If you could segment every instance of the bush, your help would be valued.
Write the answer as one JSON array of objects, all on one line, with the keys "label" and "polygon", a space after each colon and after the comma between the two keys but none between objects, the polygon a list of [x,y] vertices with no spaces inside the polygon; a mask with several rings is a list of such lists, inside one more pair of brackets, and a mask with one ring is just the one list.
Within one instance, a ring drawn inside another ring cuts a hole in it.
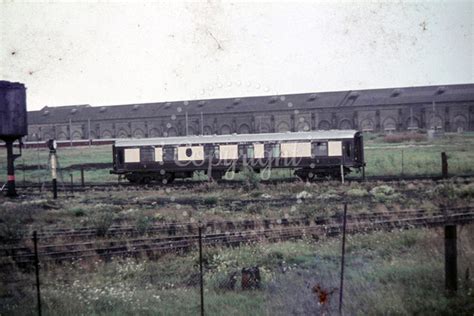
[{"label": "bush", "polygon": [[96,231],[97,236],[105,236],[113,223],[115,216],[116,215],[110,212],[102,211],[95,214],[91,217],[91,222]]},{"label": "bush", "polygon": [[153,224],[153,218],[151,217],[141,215],[137,218],[136,223],[136,229],[139,234],[142,235],[146,234],[148,230]]},{"label": "bush", "polygon": [[454,184],[452,183],[444,183],[446,184],[441,184],[436,186],[433,191],[432,193],[432,197],[433,199],[442,203],[446,203],[451,201],[457,198],[458,194],[457,190]]},{"label": "bush", "polygon": [[370,195],[369,194],[366,189],[360,188],[355,188],[348,190],[346,193],[347,196],[352,197],[360,198],[363,197]]},{"label": "bush", "polygon": [[74,208],[70,211],[72,211],[75,217],[80,217],[84,216],[86,212],[85,211],[83,208]]},{"label": "bush", "polygon": [[244,179],[245,184],[243,188],[244,188],[245,191],[250,191],[258,189],[260,186],[260,177],[252,168],[247,166],[241,173]]},{"label": "bush", "polygon": [[385,202],[389,202],[398,198],[399,194],[395,193],[395,189],[387,185],[382,185],[380,186],[374,187],[370,192],[370,193],[377,202],[383,203]]},{"label": "bush", "polygon": [[204,204],[209,206],[214,205],[216,205],[218,201],[218,198],[213,196],[209,196],[209,197],[204,198],[203,202]]},{"label": "bush", "polygon": [[0,207],[0,241],[6,243],[13,242],[17,239],[22,239],[27,232],[27,225],[32,222],[33,218],[33,211],[35,211],[35,205],[30,203],[15,204],[8,202],[4,202]]},{"label": "bush", "polygon": [[474,184],[471,183],[458,189],[458,193],[459,197],[465,199],[465,198],[470,199],[474,198]]}]

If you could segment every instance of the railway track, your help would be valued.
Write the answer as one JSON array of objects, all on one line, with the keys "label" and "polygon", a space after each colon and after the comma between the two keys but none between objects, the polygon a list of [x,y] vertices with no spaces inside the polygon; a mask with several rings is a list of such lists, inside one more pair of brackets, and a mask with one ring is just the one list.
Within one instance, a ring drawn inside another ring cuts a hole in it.
[{"label": "railway track", "polygon": [[[38,252],[41,262],[51,262],[55,263],[78,259],[99,258],[107,260],[113,257],[134,256],[145,256],[153,258],[167,252],[187,251],[195,247],[198,239],[198,223],[172,223],[165,225],[155,225],[146,237],[136,236],[133,227],[114,227],[105,238],[97,239],[92,239],[93,233],[89,228],[74,231],[62,230],[54,230],[44,231],[39,234],[39,241]],[[309,237],[317,239],[326,236],[335,236],[341,232],[341,216],[328,216],[311,219],[301,218],[270,219],[258,221],[218,222],[211,222],[200,225],[204,232],[202,243],[207,246],[234,246],[242,244],[263,241],[272,242]],[[474,221],[474,207],[466,207],[434,212],[426,210],[404,211],[389,213],[371,213],[347,215],[347,233],[369,232],[379,230],[404,229],[418,227],[433,227],[448,224],[467,224]],[[16,264],[22,266],[28,266],[33,262],[34,256],[32,242],[27,239],[21,244],[0,247],[0,265]]]},{"label": "railway track", "polygon": [[[58,190],[69,194],[72,192],[95,191],[114,191],[127,190],[131,191],[152,190],[159,188],[169,188],[175,190],[187,190],[194,187],[208,183],[207,181],[189,180],[176,180],[174,183],[168,184],[155,183],[146,185],[139,185],[126,182],[108,182],[86,183],[83,185],[80,183],[73,183],[72,185],[66,181],[59,184]],[[375,182],[398,183],[402,181],[432,181],[441,182],[451,180],[438,175],[410,176],[407,175],[403,176],[371,176],[364,179],[360,177],[346,177],[345,182]],[[17,189],[27,191],[51,191],[51,184],[47,182],[41,184],[35,183],[27,183],[17,183]],[[301,183],[302,181],[296,177],[294,178],[273,179],[267,180],[261,180],[260,183],[264,184]],[[217,182],[221,188],[233,188],[242,186],[245,182],[244,180],[219,180]],[[465,183],[470,183],[474,175],[470,174],[468,175],[456,175],[451,178],[462,179]],[[316,183],[321,182],[326,182],[328,179],[317,179],[312,181]],[[340,179],[333,179],[333,181],[340,181]]]},{"label": "railway track", "polygon": [[[171,236],[183,234],[197,234],[199,224],[207,232],[244,230],[259,229],[263,228],[268,229],[281,226],[308,226],[313,224],[320,225],[335,223],[341,219],[342,214],[337,214],[330,216],[317,216],[311,219],[307,217],[275,218],[256,221],[251,219],[232,221],[209,221],[200,224],[195,221],[191,222],[173,222],[151,225],[147,227],[146,232],[139,231],[136,226],[128,225],[119,225],[111,226],[102,237],[104,238],[127,237],[136,237],[144,234],[157,236],[158,235],[167,235]],[[58,239],[71,241],[97,239],[98,235],[97,229],[93,227],[84,227],[75,229],[65,228],[44,229],[38,232],[37,236],[44,242],[54,241]],[[347,215],[347,219],[356,221],[365,220],[369,221],[378,220],[386,220],[394,217],[413,216],[440,215],[445,214],[439,210],[435,212],[421,209],[419,210],[411,210],[349,214]],[[464,211],[470,208],[451,208],[450,211]],[[30,236],[31,232],[24,232],[21,234],[25,236]]]}]

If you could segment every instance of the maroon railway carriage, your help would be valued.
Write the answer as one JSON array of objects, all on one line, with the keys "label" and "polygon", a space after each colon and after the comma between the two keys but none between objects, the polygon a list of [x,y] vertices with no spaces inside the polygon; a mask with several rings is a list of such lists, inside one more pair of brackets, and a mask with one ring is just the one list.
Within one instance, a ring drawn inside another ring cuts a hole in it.
[{"label": "maroon railway carriage", "polygon": [[331,130],[327,131],[289,132],[285,133],[216,135],[173,137],[159,138],[116,140],[113,149],[113,169],[111,173],[125,176],[131,182],[147,183],[154,181],[170,182],[177,178],[190,178],[198,171],[204,171],[210,178],[220,178],[228,171],[238,172],[250,167],[258,173],[264,170],[270,170],[280,168],[290,168],[295,170],[295,174],[305,180],[311,180],[317,177],[336,176],[341,175],[341,169],[346,175],[353,169],[359,169],[365,167],[362,134],[354,130]]}]

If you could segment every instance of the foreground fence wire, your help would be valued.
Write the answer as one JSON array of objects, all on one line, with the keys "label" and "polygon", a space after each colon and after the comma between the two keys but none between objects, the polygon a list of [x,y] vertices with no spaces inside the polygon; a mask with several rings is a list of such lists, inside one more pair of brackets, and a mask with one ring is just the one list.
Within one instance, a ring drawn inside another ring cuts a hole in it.
[{"label": "foreground fence wire", "polygon": [[[2,247],[2,257],[11,259],[7,266],[15,265],[26,271],[34,266],[36,283],[38,315],[41,315],[42,305],[40,273],[48,273],[47,269],[59,269],[67,267],[70,261],[88,265],[99,257],[106,262],[113,263],[112,259],[122,257],[137,260],[145,258],[156,259],[171,254],[181,255],[189,252],[198,254],[198,283],[191,282],[190,288],[193,292],[193,284],[199,284],[199,309],[204,316],[204,301],[206,293],[206,288],[204,274],[206,265],[210,259],[214,260],[218,253],[211,257],[203,249],[205,245],[209,246],[209,253],[213,253],[212,246],[236,246],[254,243],[260,243],[265,240],[269,242],[305,238],[320,238],[324,235],[331,236],[342,235],[341,272],[339,291],[339,310],[342,311],[343,301],[345,245],[345,231],[352,233],[401,228],[442,226],[447,223],[451,225],[468,223],[474,220],[473,210],[468,208],[460,209],[453,209],[453,212],[434,212],[430,214],[422,212],[402,212],[399,218],[391,218],[386,214],[363,214],[359,216],[352,214],[347,214],[346,204],[342,216],[322,218],[317,218],[309,224],[304,219],[281,221],[275,220],[270,222],[252,223],[241,223],[250,230],[224,233],[217,233],[210,231],[203,234],[203,230],[210,227],[219,227],[219,225],[206,226],[201,224],[196,224],[197,230],[197,235],[180,235],[179,229],[173,231],[174,237],[162,239],[139,239],[137,243],[130,245],[131,240],[126,240],[128,247],[123,247],[118,240],[110,241],[109,247],[99,248],[94,248],[95,242],[81,245],[90,248],[83,250],[74,249],[76,243],[53,245],[47,232],[33,233],[33,254],[22,254],[18,251],[25,251],[28,246],[7,249]],[[175,222],[174,228],[182,228],[185,233],[189,227]],[[151,272],[149,276],[150,280],[160,278],[160,274],[155,275]],[[235,282],[235,276],[225,281]],[[162,227],[156,231],[169,232]],[[39,270],[41,266],[49,267],[45,270]],[[232,289],[236,285],[224,285]],[[295,224],[293,228],[289,223]],[[61,252],[59,248],[66,249]]]}]

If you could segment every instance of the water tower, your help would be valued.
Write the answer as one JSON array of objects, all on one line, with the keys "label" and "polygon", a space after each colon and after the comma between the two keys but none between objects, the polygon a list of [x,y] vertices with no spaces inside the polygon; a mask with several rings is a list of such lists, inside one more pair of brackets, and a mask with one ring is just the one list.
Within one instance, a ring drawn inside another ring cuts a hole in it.
[{"label": "water tower", "polygon": [[27,123],[26,100],[26,90],[24,84],[5,81],[0,81],[0,140],[5,141],[7,152],[7,196],[13,197],[16,196],[14,168],[14,160],[21,155],[21,143],[20,146],[20,154],[13,154],[13,144],[16,140],[20,140],[23,136],[27,135]]}]

